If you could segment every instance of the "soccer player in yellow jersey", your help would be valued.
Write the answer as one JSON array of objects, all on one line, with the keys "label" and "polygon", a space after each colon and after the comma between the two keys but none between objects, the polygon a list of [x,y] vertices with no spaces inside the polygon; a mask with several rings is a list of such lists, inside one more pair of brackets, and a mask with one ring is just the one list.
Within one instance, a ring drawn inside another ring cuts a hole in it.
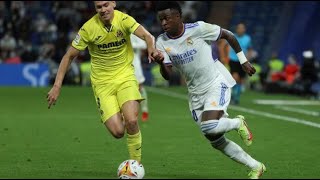
[{"label": "soccer player in yellow jersey", "polygon": [[143,100],[139,91],[139,87],[134,72],[134,68],[132,64],[134,55],[130,37],[131,33],[146,41],[147,46],[148,56],[150,62],[161,55],[159,51],[155,49],[155,44],[154,37],[141,25],[131,16],[114,9],[116,6],[116,1],[94,1],[95,7],[97,13],[81,27],[71,46],[63,57],[60,64],[53,87],[47,94],[48,108],[54,105],[59,95],[63,80],[67,70],[72,60],[79,55],[80,51],[84,50],[88,47],[91,58],[91,82],[97,105],[101,116],[101,120],[112,135],[116,138],[122,138],[126,130],[127,135],[127,143],[130,159],[134,159],[141,162],[141,150],[142,140],[138,122],[139,103]]}]

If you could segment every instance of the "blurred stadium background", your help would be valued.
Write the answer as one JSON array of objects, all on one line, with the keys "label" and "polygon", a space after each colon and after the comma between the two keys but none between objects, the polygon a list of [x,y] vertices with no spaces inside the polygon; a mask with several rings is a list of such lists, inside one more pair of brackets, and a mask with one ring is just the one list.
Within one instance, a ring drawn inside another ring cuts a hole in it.
[{"label": "blurred stadium background", "polygon": [[[84,51],[73,63],[67,74],[57,105],[48,111],[45,97],[54,79],[61,59],[82,24],[95,14],[93,1],[0,1],[0,178],[115,178],[117,166],[127,157],[125,140],[114,140],[100,123],[99,117],[91,90],[89,77],[90,58],[88,52]],[[247,32],[252,38],[253,49],[249,58],[259,70],[256,76],[247,79],[240,104],[230,106],[229,113],[232,117],[241,113],[246,116],[255,138],[254,144],[249,148],[242,146],[249,153],[266,164],[268,171],[263,177],[268,178],[319,178],[320,137],[320,22],[320,3],[315,1],[181,1],[185,23],[200,20],[219,25],[234,32],[237,24],[243,22],[247,28]],[[178,73],[168,82],[162,79],[156,64],[149,64],[144,53],[142,63],[149,97],[150,121],[140,123],[143,134],[143,161],[147,178],[246,178],[246,168],[232,162],[218,152],[213,150],[195,125],[188,110],[185,85]],[[116,8],[126,8],[133,17],[147,28],[155,37],[161,33],[154,10],[155,1],[119,1]],[[221,40],[212,45],[218,57],[228,66],[228,46]],[[242,144],[235,132],[227,135],[236,142]],[[298,66],[298,71],[291,72],[288,65]]]}]

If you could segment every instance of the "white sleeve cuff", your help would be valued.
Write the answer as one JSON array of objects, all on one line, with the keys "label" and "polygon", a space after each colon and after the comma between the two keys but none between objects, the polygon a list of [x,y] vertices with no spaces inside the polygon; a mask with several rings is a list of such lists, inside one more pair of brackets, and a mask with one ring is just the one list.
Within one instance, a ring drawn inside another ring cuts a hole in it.
[{"label": "white sleeve cuff", "polygon": [[243,52],[244,51],[241,51],[237,53],[237,56],[239,60],[240,64],[243,64],[248,61]]}]

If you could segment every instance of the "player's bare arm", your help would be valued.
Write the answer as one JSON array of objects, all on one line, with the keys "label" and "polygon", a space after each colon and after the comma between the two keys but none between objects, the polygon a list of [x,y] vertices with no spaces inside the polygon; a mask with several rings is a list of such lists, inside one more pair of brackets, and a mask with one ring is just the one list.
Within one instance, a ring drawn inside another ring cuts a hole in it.
[{"label": "player's bare arm", "polygon": [[164,59],[164,57],[162,53],[160,51],[160,55],[159,56],[155,58],[155,62],[157,62],[159,64],[160,68],[160,72],[163,78],[167,80],[169,80],[171,76],[172,72],[172,66],[171,64],[167,64],[163,63]]},{"label": "player's bare arm", "polygon": [[48,104],[48,108],[49,110],[52,105],[55,105],[56,102],[60,93],[60,91],[63,81],[65,75],[73,59],[78,56],[80,51],[71,46],[63,57],[59,66],[59,67],[55,80],[54,84],[50,91],[48,92],[47,97]]},{"label": "player's bare arm", "polygon": [[227,41],[233,49],[234,49],[238,56],[240,62],[244,71],[250,76],[252,76],[256,71],[254,67],[252,66],[243,53],[239,43],[235,37],[233,33],[225,29],[221,29],[221,37],[219,38],[226,39]]},{"label": "player's bare arm", "polygon": [[146,41],[147,45],[147,47],[149,63],[151,63],[151,61],[155,61],[155,58],[158,57],[160,52],[155,48],[155,40],[154,36],[147,31],[141,24],[135,31],[134,34],[140,38]]}]

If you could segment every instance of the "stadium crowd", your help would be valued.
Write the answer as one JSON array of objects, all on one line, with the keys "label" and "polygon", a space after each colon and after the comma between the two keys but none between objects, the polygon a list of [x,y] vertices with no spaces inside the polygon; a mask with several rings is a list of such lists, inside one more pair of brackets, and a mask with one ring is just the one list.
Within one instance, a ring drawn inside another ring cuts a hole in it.
[{"label": "stadium crowd", "polygon": [[[56,72],[61,58],[82,25],[86,21],[95,13],[94,4],[90,1],[0,1],[0,63],[9,63],[13,64],[39,62],[48,63],[51,71],[51,78],[55,77]],[[247,87],[260,90],[262,89],[266,92],[287,92],[297,94],[307,94],[320,97],[320,73],[319,61],[311,50],[303,52],[303,61],[297,61],[297,55],[292,54],[288,56],[288,60],[279,59],[276,52],[271,55],[266,67],[262,67],[261,60],[259,57],[259,52],[254,51],[254,46],[247,56],[254,64],[258,71],[257,75],[249,79]],[[155,1],[121,1],[117,2],[117,8],[124,7],[129,10],[129,14],[136,18],[137,21],[142,24],[156,37],[161,33],[161,27],[159,27],[154,9]],[[179,1],[183,9],[185,22],[191,22],[207,18],[202,10],[207,7],[209,2],[204,3],[200,1]],[[79,57],[74,61],[64,83],[75,84],[81,84],[82,78],[80,64],[89,62],[89,55],[87,51],[83,51]],[[146,85],[167,85],[167,82],[160,77],[157,64],[148,64],[145,56],[142,63],[146,79]],[[180,85],[184,81],[178,76],[170,81],[169,85]],[[219,57],[219,51],[215,51]]]}]

